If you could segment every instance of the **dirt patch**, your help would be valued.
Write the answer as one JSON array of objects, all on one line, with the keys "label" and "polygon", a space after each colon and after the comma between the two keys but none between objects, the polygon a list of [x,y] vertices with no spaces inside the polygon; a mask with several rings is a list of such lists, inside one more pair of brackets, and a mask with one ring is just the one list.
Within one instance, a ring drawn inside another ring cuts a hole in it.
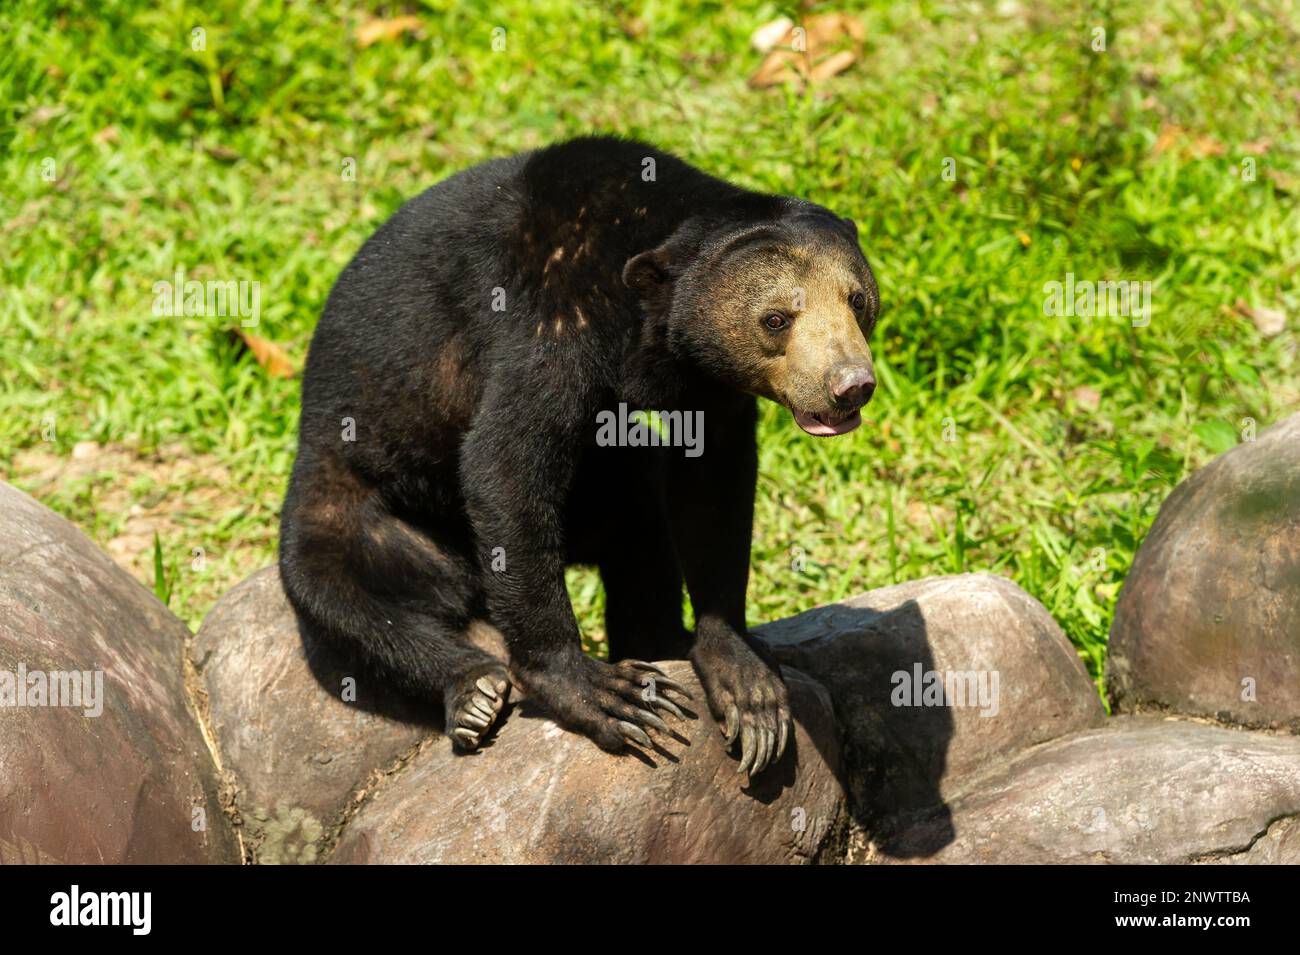
[{"label": "dirt patch", "polygon": [[40,445],[17,452],[3,478],[73,521],[120,565],[151,591],[155,591],[154,540],[157,535],[164,558],[164,591],[170,591],[169,606],[192,626],[226,589],[271,559],[274,552],[274,503],[253,500],[216,458],[173,443],[148,452],[119,444],[102,445],[90,441],[76,444],[68,455]]}]

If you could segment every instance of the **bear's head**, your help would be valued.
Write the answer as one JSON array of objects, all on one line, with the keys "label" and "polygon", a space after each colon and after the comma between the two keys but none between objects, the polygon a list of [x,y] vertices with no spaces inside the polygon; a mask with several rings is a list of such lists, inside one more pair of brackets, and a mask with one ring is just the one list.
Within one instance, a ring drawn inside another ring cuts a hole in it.
[{"label": "bear's head", "polygon": [[818,437],[848,433],[861,423],[860,408],[870,399],[876,383],[869,340],[879,312],[879,288],[858,243],[856,225],[821,207],[791,199],[777,215],[718,227],[696,223],[680,231],[659,247],[631,257],[623,269],[624,282],[638,293],[644,308],[664,321],[671,350],[708,374],[740,390],[776,401],[788,408],[801,428]]}]

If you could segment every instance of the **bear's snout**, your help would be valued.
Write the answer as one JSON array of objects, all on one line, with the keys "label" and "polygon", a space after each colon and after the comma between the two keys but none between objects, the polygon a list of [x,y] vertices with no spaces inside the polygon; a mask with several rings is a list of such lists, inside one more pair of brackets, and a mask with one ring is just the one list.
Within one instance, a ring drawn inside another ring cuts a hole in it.
[{"label": "bear's snout", "polygon": [[836,365],[829,370],[826,377],[828,389],[833,403],[840,409],[855,410],[866,404],[870,399],[876,386],[876,382],[873,371],[868,365],[854,363]]}]

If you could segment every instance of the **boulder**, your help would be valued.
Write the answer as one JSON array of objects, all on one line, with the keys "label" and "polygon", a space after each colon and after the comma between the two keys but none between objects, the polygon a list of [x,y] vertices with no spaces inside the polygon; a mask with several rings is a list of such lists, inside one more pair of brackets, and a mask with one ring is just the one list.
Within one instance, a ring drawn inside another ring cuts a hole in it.
[{"label": "boulder", "polygon": [[195,863],[240,861],[237,839],[219,800],[217,773],[187,698],[183,664],[188,628],[67,521],[10,486],[0,484],[0,743],[0,862],[119,863]]},{"label": "boulder", "polygon": [[1198,860],[1206,864],[1241,865],[1300,865],[1300,816],[1293,816],[1275,821],[1246,850],[1211,856]]},{"label": "boulder", "polygon": [[1137,554],[1118,601],[1109,641],[1107,685],[1114,710],[1125,713],[1164,709],[1252,727],[1286,727],[1300,733],[1300,413],[1260,433],[1256,440],[1238,445],[1180,484],[1165,502]]},{"label": "boulder", "polygon": [[[1154,864],[1296,861],[1297,855],[1296,817],[1300,817],[1300,740],[1184,721],[1147,717],[1117,717],[1102,728],[1080,731],[1025,751],[970,778],[945,810],[915,815],[897,840],[892,855],[876,854],[870,861],[888,862],[903,859],[936,863],[1071,863]],[[931,851],[939,836],[945,840],[940,849]]]},{"label": "boulder", "polygon": [[[796,729],[782,762],[742,787],[735,760],[724,752],[720,731],[706,711],[680,730],[690,745],[669,744],[652,766],[633,756],[605,754],[586,739],[564,731],[525,702],[511,713],[491,745],[474,756],[456,756],[445,739],[430,740],[400,775],[387,780],[344,828],[332,863],[806,863],[834,854],[845,797],[836,778],[839,764],[830,700],[822,687],[802,674],[786,669]],[[690,663],[677,661],[660,664],[668,675],[704,699]]]},{"label": "boulder", "polygon": [[[893,836],[910,814],[944,806],[969,776],[994,761],[1072,732],[1101,725],[1105,717],[1102,701],[1073,647],[1044,608],[1008,579],[984,573],[918,580],[890,586],[756,628],[781,661],[814,677],[829,690],[843,739],[847,778],[856,820],[886,853],[895,850]],[[934,850],[952,836],[932,828]],[[910,839],[905,852],[923,854],[928,850]]]},{"label": "boulder", "polygon": [[225,768],[236,787],[236,802],[246,828],[247,852],[259,863],[312,863],[331,841],[346,811],[373,774],[385,771],[411,753],[442,719],[436,706],[420,706],[349,666],[331,650],[300,634],[295,616],[283,593],[278,568],[268,566],[225,594],[203,621],[190,651],[207,693],[209,721]]},{"label": "boulder", "polygon": [[[456,754],[441,732],[441,707],[414,703],[350,666],[331,648],[301,632],[274,568],[266,568],[229,592],[206,618],[191,648],[208,697],[208,714],[226,771],[231,775],[251,857],[259,863],[296,862],[658,861],[808,861],[816,857],[840,829],[845,797],[836,779],[839,755],[829,700],[821,686],[795,672],[789,675],[799,727],[781,767],[742,789],[715,723],[705,713],[682,729],[689,745],[669,746],[673,759],[660,758],[656,769],[629,755],[613,756],[553,724],[528,701],[511,702],[505,721],[487,746],[474,755]],[[689,664],[675,661],[664,667],[685,685],[699,687]],[[484,649],[493,650],[492,634],[475,634]]]}]

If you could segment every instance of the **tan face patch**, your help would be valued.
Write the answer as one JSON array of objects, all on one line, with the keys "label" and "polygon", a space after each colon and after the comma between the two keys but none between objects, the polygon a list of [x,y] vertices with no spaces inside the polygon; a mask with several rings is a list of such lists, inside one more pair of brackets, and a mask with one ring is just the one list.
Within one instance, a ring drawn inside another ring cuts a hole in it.
[{"label": "tan face patch", "polygon": [[861,289],[861,279],[838,256],[818,254],[798,250],[791,255],[794,266],[782,276],[781,291],[789,295],[791,324],[787,332],[784,353],[771,369],[769,380],[773,392],[784,397],[786,405],[814,411],[827,407],[831,399],[827,389],[827,375],[835,368],[852,365],[874,371],[873,360],[859,316],[850,303],[851,296]]},{"label": "tan face patch", "polygon": [[[722,254],[702,279],[711,293],[695,307],[702,312],[697,324],[720,333],[719,349],[703,348],[711,367],[725,371],[735,385],[800,411],[827,412],[834,404],[827,380],[839,368],[862,368],[872,372],[874,363],[866,338],[875,294],[874,282],[858,250],[844,242],[818,242],[799,245],[782,239],[757,243],[732,255]],[[861,291],[868,306],[858,313],[851,305],[852,296]],[[780,316],[785,325],[777,331],[766,326],[770,316]]]}]

